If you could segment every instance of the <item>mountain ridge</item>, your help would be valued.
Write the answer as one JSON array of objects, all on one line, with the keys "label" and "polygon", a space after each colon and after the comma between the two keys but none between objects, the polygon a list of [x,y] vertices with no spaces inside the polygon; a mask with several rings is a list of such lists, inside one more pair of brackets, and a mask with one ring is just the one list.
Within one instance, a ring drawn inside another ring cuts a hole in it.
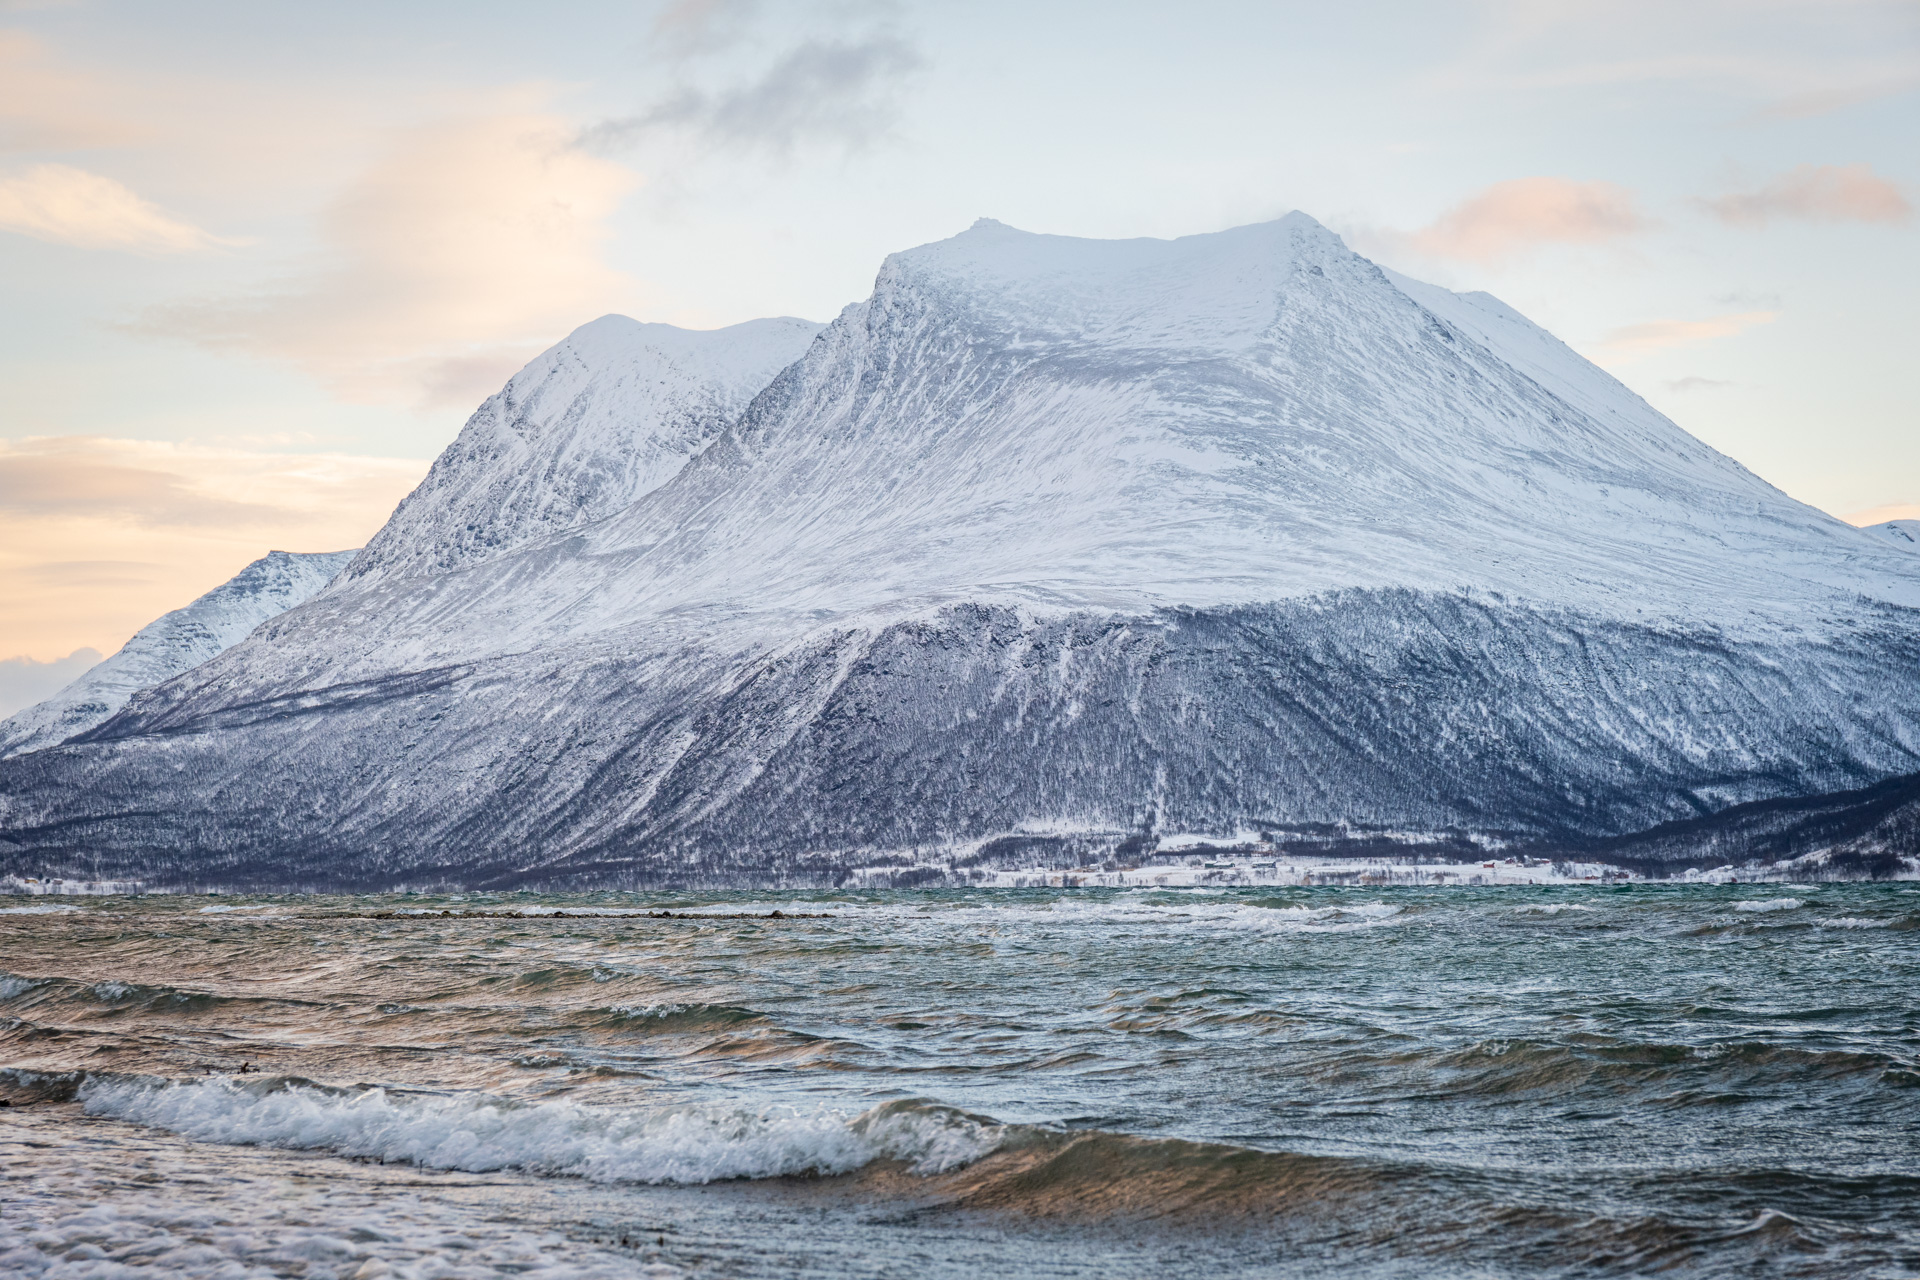
[{"label": "mountain ridge", "polygon": [[230,580],[142,628],[116,653],[94,666],[52,696],[0,722],[0,758],[44,748],[83,734],[117,714],[135,695],[190,670],[243,640],[260,623],[312,597],[358,554],[357,550],[326,553],[271,552],[246,566]]},{"label": "mountain ridge", "polygon": [[[1602,838],[1770,796],[1844,789],[1920,768],[1920,561],[1787,497],[1695,439],[1496,299],[1450,293],[1380,270],[1302,214],[1177,241],[1092,242],[1029,235],[995,223],[887,258],[870,299],[847,308],[665,478],[610,512],[561,504],[562,522],[469,555],[451,518],[398,570],[352,574],[190,676],[144,694],[87,740],[0,778],[0,825],[24,857],[137,843],[136,803],[163,813],[169,841],[236,869],[264,848],[378,879],[451,849],[491,876],[817,875],[876,850],[942,849],[962,858],[1014,832],[1081,831],[1084,849],[1112,848],[1147,831],[1354,820],[1407,829],[1469,828],[1507,838]],[[187,760],[245,813],[198,815],[174,776]],[[276,764],[293,740],[305,744],[298,774]]]}]

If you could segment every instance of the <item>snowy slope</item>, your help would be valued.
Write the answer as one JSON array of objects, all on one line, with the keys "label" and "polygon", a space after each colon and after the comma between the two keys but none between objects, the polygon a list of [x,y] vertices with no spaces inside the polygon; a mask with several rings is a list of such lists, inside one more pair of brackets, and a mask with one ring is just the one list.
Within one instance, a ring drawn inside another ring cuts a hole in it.
[{"label": "snowy slope", "polygon": [[[1490,591],[1551,606],[1751,629],[1810,626],[1859,598],[1920,605],[1915,567],[1782,493],[1683,432],[1605,374],[1491,299],[1394,282],[1308,218],[1174,241],[1103,242],[1030,235],[994,224],[887,260],[871,302],[849,309],[732,432],[672,483],[562,544],[535,545],[513,563],[511,592],[486,572],[328,599],[339,620],[309,625],[296,678],[351,678],[547,645],[651,620],[720,630],[740,643],[771,643],[828,617],[891,617],[953,600],[1121,610],[1247,604],[1352,587]],[[385,634],[375,650],[335,645],[331,626]]]},{"label": "snowy slope", "polygon": [[1920,519],[1907,519],[1886,522],[1878,525],[1868,527],[1867,532],[1883,536],[1891,540],[1893,545],[1904,550],[1920,551]]},{"label": "snowy slope", "polygon": [[273,551],[222,585],[143,628],[114,655],[96,665],[51,698],[0,722],[0,758],[54,745],[94,727],[120,710],[134,694],[190,670],[241,641],[260,623],[312,597],[354,557],[355,551],[304,554]]},{"label": "snowy slope", "polygon": [[754,321],[715,331],[692,331],[610,314],[583,326],[529,364],[480,408],[353,566],[351,579],[436,572],[485,559],[613,514],[665,482],[737,417],[748,401],[780,370],[802,355],[821,326],[792,318]]},{"label": "snowy slope", "polygon": [[869,301],[851,306],[706,446],[623,504],[544,479],[492,496],[528,468],[492,461],[515,394],[481,415],[345,579],[204,668],[142,696],[90,741],[0,772],[0,824],[21,851],[174,846],[195,866],[254,876],[284,848],[343,882],[385,882],[440,866],[461,879],[792,874],[877,850],[962,849],[1024,833],[1112,841],[1139,829],[1235,830],[1252,823],[1605,836],[1772,795],[1833,791],[1920,767],[1920,559],[1794,501],[1691,437],[1555,339],[1485,294],[1457,295],[1384,272],[1297,213],[1277,222],[1173,241],[1096,242],[1027,234],[993,223],[886,260]]}]

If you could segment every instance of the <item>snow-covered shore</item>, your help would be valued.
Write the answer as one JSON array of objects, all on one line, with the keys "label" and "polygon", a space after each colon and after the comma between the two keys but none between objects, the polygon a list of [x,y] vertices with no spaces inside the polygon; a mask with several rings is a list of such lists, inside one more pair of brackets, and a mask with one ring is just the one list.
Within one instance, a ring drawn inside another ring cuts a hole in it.
[{"label": "snow-covered shore", "polygon": [[[1821,855],[1776,863],[1687,870],[1658,878],[1604,862],[1534,858],[1504,858],[1472,863],[1355,858],[1228,854],[1174,859],[1117,869],[957,869],[949,874],[970,886],[985,888],[1217,888],[1331,886],[1533,886],[1644,883],[1687,884],[1778,883],[1828,879]],[[900,876],[901,867],[872,867],[857,871],[853,884],[885,883]],[[1920,866],[1911,861],[1896,879],[1920,879]]]}]

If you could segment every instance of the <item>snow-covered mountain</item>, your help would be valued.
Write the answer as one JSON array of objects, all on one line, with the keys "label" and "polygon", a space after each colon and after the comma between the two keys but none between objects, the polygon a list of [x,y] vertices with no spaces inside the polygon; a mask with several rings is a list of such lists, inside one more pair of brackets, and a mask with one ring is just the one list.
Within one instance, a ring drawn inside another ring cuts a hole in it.
[{"label": "snow-covered mountain", "polygon": [[[138,699],[88,741],[0,766],[0,820],[22,866],[76,849],[180,848],[179,875],[374,884],[444,874],[467,881],[816,877],[872,857],[1108,855],[1165,832],[1368,827],[1539,838],[1608,836],[1769,796],[1816,794],[1920,768],[1920,560],[1792,500],[1691,437],[1549,335],[1485,294],[1458,295],[1377,269],[1303,214],[1176,241],[1090,241],[1026,234],[995,223],[887,259],[869,300],[846,309],[722,431],[677,433],[664,420],[677,392],[621,404],[552,472],[501,446],[515,412],[599,395],[591,374],[546,401],[529,393],[568,365],[550,352],[482,413],[346,576],[215,661]],[[624,488],[540,478],[606,475],[662,438],[706,440]]]},{"label": "snow-covered mountain", "polygon": [[1903,549],[1920,552],[1920,519],[1901,519],[1887,522],[1869,527],[1871,531],[1883,534],[1892,539],[1893,544]]},{"label": "snow-covered mountain", "polygon": [[118,652],[93,667],[50,698],[0,722],[0,758],[57,744],[95,727],[122,709],[134,694],[190,670],[241,641],[262,622],[311,598],[358,554],[351,550],[331,553],[290,553],[276,550],[245,567],[229,581],[141,629]]},{"label": "snow-covered mountain", "polygon": [[480,561],[614,514],[667,481],[739,416],[754,395],[805,351],[821,326],[792,318],[759,320],[708,333],[610,315],[584,325],[537,358],[483,404],[351,569],[354,579],[439,572]]}]

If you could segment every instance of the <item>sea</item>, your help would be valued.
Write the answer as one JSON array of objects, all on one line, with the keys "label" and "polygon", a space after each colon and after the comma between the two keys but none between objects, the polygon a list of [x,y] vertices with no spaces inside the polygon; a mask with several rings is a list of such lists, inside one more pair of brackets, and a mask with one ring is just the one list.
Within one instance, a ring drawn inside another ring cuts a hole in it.
[{"label": "sea", "polygon": [[1493,888],[1083,889],[0,899],[0,1275],[27,1277],[913,1277],[1920,1277],[1920,884],[1634,885]]}]

